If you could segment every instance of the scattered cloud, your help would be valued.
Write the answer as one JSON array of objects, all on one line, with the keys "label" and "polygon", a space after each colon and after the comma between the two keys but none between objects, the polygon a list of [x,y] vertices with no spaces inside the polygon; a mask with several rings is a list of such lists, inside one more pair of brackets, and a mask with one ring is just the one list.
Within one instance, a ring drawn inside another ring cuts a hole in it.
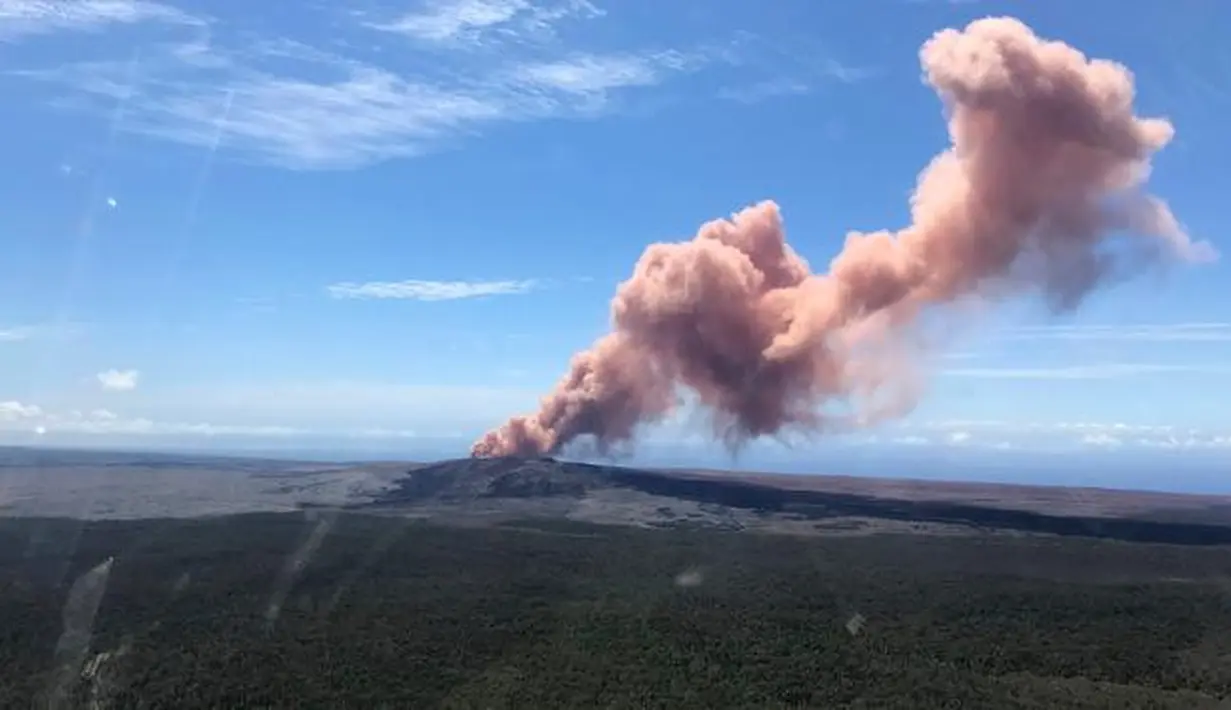
[{"label": "scattered cloud", "polygon": [[527,8],[529,4],[523,0],[451,0],[447,2],[438,0],[422,11],[406,14],[391,22],[369,24],[371,28],[402,34],[415,39],[431,42],[455,42],[462,39],[475,41],[484,30],[506,24]]},{"label": "scattered cloud", "polygon": [[1016,327],[993,333],[994,337],[1013,340],[1125,341],[1152,342],[1231,342],[1231,323],[1219,322],[1196,322],[1192,323],[1103,325],[1053,325]]},{"label": "scattered cloud", "polygon": [[1205,436],[1193,434],[1189,434],[1185,436],[1172,436],[1164,438],[1139,438],[1131,442],[1137,445],[1153,449],[1176,450],[1213,449],[1231,449],[1231,435]]},{"label": "scattered cloud", "polygon": [[[204,406],[192,408],[201,419],[186,420],[169,413],[126,415],[104,408],[54,411],[39,405],[17,401],[0,401],[0,432],[48,435],[62,434],[125,437],[203,437],[302,438],[325,437],[362,440],[407,440],[417,438],[472,436],[479,420],[533,401],[534,390],[446,387],[423,387],[339,382],[331,385],[283,385],[260,388],[203,388],[195,392]],[[1124,451],[1136,449],[1181,452],[1231,451],[1231,431],[1214,431],[1172,426],[1105,422],[1017,422],[998,420],[950,420],[900,424],[885,435],[858,434],[849,443],[868,446],[933,447],[961,447],[975,450],[1068,451],[1081,450]],[[699,430],[688,428],[649,431],[643,442],[712,446],[712,441]],[[272,403],[256,412],[256,419],[235,420],[252,414],[252,402]],[[432,423],[426,425],[420,417],[430,409],[433,413]]]},{"label": "scattered cloud", "polygon": [[1093,433],[1085,435],[1081,438],[1081,443],[1092,446],[1113,448],[1122,446],[1123,442],[1120,438],[1104,433]]},{"label": "scattered cloud", "polygon": [[535,89],[543,89],[581,96],[599,95],[618,88],[654,85],[664,80],[664,73],[684,71],[704,60],[701,56],[668,51],[636,54],[599,55],[580,53],[555,61],[527,63],[514,68],[509,74],[513,82]]},{"label": "scattered cloud", "polygon": [[274,437],[372,439],[450,438],[478,436],[496,411],[504,411],[534,401],[534,390],[435,387],[391,384],[331,383],[310,385],[206,386],[177,390],[174,399],[187,402],[186,396],[198,395],[191,408],[191,418],[183,416],[183,408],[170,402],[132,397],[126,400],[127,413],[101,407],[47,407],[20,401],[0,401],[0,432],[34,434],[85,434],[120,437]]},{"label": "scattered cloud", "polygon": [[1078,366],[953,368],[942,371],[943,376],[994,379],[1065,380],[1095,380],[1114,379],[1156,374],[1200,373],[1213,374],[1231,374],[1231,367],[1215,365],[1189,365],[1134,363],[1108,363]]},{"label": "scattered cloud", "polygon": [[499,422],[511,412],[522,411],[534,405],[542,394],[533,383],[513,385],[495,379],[491,385],[415,384],[394,381],[310,380],[294,382],[244,382],[160,387],[156,398],[153,392],[143,402],[152,417],[164,419],[179,418],[184,402],[190,402],[193,415],[204,419],[232,421],[240,416],[263,422],[271,422],[307,428],[364,428],[431,429],[431,435],[439,435],[441,428],[473,430],[476,434]]},{"label": "scattered cloud", "polygon": [[36,418],[42,416],[42,410],[38,406],[22,404],[21,402],[13,401],[4,401],[0,403],[0,422],[13,422],[27,420]]},{"label": "scattered cloud", "polygon": [[354,64],[332,57],[311,62],[312,66],[301,75],[275,74],[245,62],[244,57],[215,52],[212,62],[166,50],[143,63],[140,79],[128,80],[128,62],[110,61],[72,64],[52,69],[20,72],[23,76],[66,86],[95,101],[78,100],[69,107],[104,114],[123,104],[123,131],[203,148],[228,150],[252,162],[294,169],[346,169],[380,160],[419,155],[461,131],[484,123],[520,117],[518,105],[495,90],[445,85],[403,77],[376,66]]},{"label": "scattered cloud", "polygon": [[540,284],[535,280],[468,281],[447,281],[407,280],[396,282],[372,282],[360,283],[346,282],[334,284],[327,287],[329,295],[336,299],[407,299],[425,301],[439,301],[464,299],[498,295],[516,295],[528,293]]},{"label": "scattered cloud", "polygon": [[135,370],[119,370],[111,369],[97,374],[96,377],[99,383],[104,390],[120,392],[133,390],[137,387],[139,376],[139,371]]},{"label": "scattered cloud", "polygon": [[364,439],[412,439],[422,436],[415,430],[409,429],[365,428],[346,433],[347,438]]},{"label": "scattered cloud", "polygon": [[45,324],[43,325],[28,325],[5,327],[0,327],[0,343],[11,343],[50,339],[64,339],[78,336],[84,328],[77,324]]},{"label": "scattered cloud", "polygon": [[33,432],[40,435],[62,433],[98,435],[148,435],[255,436],[266,437],[285,436],[300,433],[293,427],[249,425],[229,425],[194,422],[161,422],[141,417],[130,418],[121,416],[107,409],[97,409],[86,412],[73,410],[60,413],[47,412],[38,406],[11,401],[0,403],[0,430]]},{"label": "scattered cloud", "polygon": [[825,77],[844,83],[850,84],[874,77],[877,72],[871,68],[848,65],[831,58],[822,59],[818,67],[818,73]]},{"label": "scattered cloud", "polygon": [[1176,426],[1159,424],[1138,424],[1122,422],[1058,421],[1050,422],[1000,420],[998,419],[951,419],[916,422],[905,422],[900,426],[936,431],[968,431],[1014,433],[1113,433],[1123,436],[1131,434],[1148,434],[1157,435],[1170,434],[1179,430]]},{"label": "scattered cloud", "polygon": [[1069,450],[1073,448],[1126,449],[1132,447],[1186,451],[1224,449],[1231,448],[1231,432],[1173,425],[1117,422],[1044,422],[993,420],[941,420],[920,422],[904,422],[898,427],[906,430],[915,429],[925,432],[938,432],[949,442],[956,436],[977,445],[982,441],[995,441],[993,448],[1028,448],[1035,451],[1056,450]]},{"label": "scattered cloud", "polygon": [[[811,94],[827,86],[835,84],[851,85],[874,78],[882,72],[872,67],[855,65],[839,59],[832,54],[830,48],[810,37],[804,39],[787,37],[777,38],[771,43],[754,35],[746,34],[724,51],[716,50],[732,65],[746,69],[756,69],[757,78],[731,82],[716,93],[719,99],[749,104],[777,98]],[[832,124],[825,131],[831,134],[841,132]]]},{"label": "scattered cloud", "polygon": [[43,35],[66,31],[85,32],[97,32],[115,25],[132,25],[148,22],[157,22],[186,25],[201,24],[199,20],[170,6],[145,0],[0,0],[0,42],[36,35]]},{"label": "scattered cloud", "polygon": [[[116,58],[13,70],[8,73],[71,91],[56,98],[54,106],[118,119],[115,130],[210,149],[217,148],[246,161],[295,169],[345,169],[442,150],[497,124],[566,118],[593,118],[616,107],[626,92],[648,89],[731,59],[727,50],[634,47],[598,53],[559,42],[552,29],[562,21],[599,18],[604,14],[585,0],[567,0],[546,4],[520,0],[438,0],[420,12],[376,22],[352,20],[351,32],[385,29],[437,47],[428,61],[407,61],[406,55],[380,54],[360,40],[333,38],[332,46],[348,46],[347,55],[325,50],[310,42],[284,37],[262,37],[217,20],[189,21],[165,6],[139,0],[84,0],[94,17],[178,18],[170,33]],[[501,42],[501,51],[481,53],[451,51],[491,40]],[[348,29],[344,24],[336,32],[343,38]]]},{"label": "scattered cloud", "polygon": [[[411,385],[395,381],[309,381],[297,382],[235,382],[192,385],[167,385],[123,399],[122,419],[143,419],[152,424],[128,424],[129,429],[148,428],[151,435],[162,432],[186,436],[196,432],[213,431],[228,435],[257,435],[271,426],[285,431],[300,443],[317,448],[326,440],[361,439],[366,441],[419,438],[419,443],[456,439],[460,451],[476,437],[511,413],[532,407],[541,394],[536,386]],[[81,400],[61,402],[56,410],[61,412]],[[50,422],[47,427],[54,431],[58,422]]]},{"label": "scattered cloud", "polygon": [[30,339],[30,333],[28,329],[20,327],[14,328],[0,329],[0,342],[21,342]]},{"label": "scattered cloud", "polygon": [[758,103],[768,99],[789,96],[796,96],[808,94],[813,89],[809,84],[801,80],[786,78],[780,78],[755,83],[745,87],[730,87],[722,89],[718,92],[718,98],[748,104]]},{"label": "scattered cloud", "polygon": [[369,28],[398,34],[419,42],[452,48],[487,45],[495,42],[524,41],[552,36],[557,23],[568,20],[602,17],[604,12],[586,0],[565,0],[551,4],[535,4],[527,0],[434,0],[421,10],[404,14],[388,21],[366,23]]},{"label": "scattered cloud", "polygon": [[[601,116],[644,91],[715,66],[740,69],[743,86],[719,91],[719,98],[745,102],[808,92],[824,82],[854,83],[874,75],[875,71],[818,55],[817,47],[781,47],[745,32],[684,47],[635,46],[598,51],[562,41],[558,31],[565,23],[599,20],[607,14],[588,0],[431,0],[413,12],[379,17],[346,12],[347,21],[331,30],[331,38],[312,40],[265,36],[216,18],[196,17],[153,0],[0,0],[0,34],[8,19],[12,38],[121,24],[153,23],[163,28],[155,42],[147,40],[121,57],[13,70],[8,73],[71,90],[53,101],[58,108],[118,119],[115,130],[204,148],[220,149],[245,161],[294,169],[350,169],[385,160],[412,157],[444,149],[502,123]],[[407,39],[412,49],[427,50],[427,61],[408,61],[405,53],[383,52],[369,43],[373,30]],[[321,48],[346,47],[346,54]]]},{"label": "scattered cloud", "polygon": [[[319,58],[304,76],[278,75],[232,59],[196,66],[169,52],[147,64],[141,84],[124,100],[126,62],[108,62],[72,65],[49,70],[22,72],[28,77],[66,85],[80,92],[125,103],[123,130],[190,145],[231,150],[252,161],[294,169],[348,169],[387,159],[423,155],[491,124],[593,115],[596,108],[609,105],[613,90],[652,86],[683,70],[670,61],[671,55],[654,52],[646,55],[580,55],[553,62],[514,63],[510,69],[447,81],[425,76],[405,76],[375,65],[355,63],[335,57]],[[107,106],[85,105],[87,109],[106,112]]]}]

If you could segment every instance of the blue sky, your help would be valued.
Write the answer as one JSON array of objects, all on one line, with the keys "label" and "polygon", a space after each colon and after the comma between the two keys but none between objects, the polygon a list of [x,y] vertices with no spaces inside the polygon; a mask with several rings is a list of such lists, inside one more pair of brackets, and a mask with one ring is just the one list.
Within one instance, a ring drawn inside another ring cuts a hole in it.
[{"label": "blue sky", "polygon": [[[1190,233],[1228,251],[1223,229],[1228,180],[1231,52],[1218,41],[1231,16],[1226,4],[1018,3],[887,0],[861,3],[601,0],[365,0],[359,3],[107,0],[0,0],[0,89],[6,95],[0,185],[0,435],[5,443],[368,448],[463,453],[472,437],[533,405],[577,351],[606,329],[608,299],[648,242],[689,238],[701,223],[768,197],[781,205],[793,247],[816,266],[829,262],[848,230],[902,227],[916,174],[947,144],[942,107],[920,78],[917,49],[934,31],[987,15],[1013,14],[1045,35],[1128,65],[1137,76],[1139,113],[1170,117],[1178,137],[1155,162],[1151,188],[1169,202]],[[1143,278],[1099,293],[1079,312],[1055,321],[1036,302],[1009,303],[964,325],[935,362],[922,406],[901,422],[815,446],[908,451],[1168,451],[1218,459],[1231,452],[1231,294],[1225,261]],[[710,450],[688,425],[647,432],[648,445]],[[808,443],[789,456],[812,456]]]}]

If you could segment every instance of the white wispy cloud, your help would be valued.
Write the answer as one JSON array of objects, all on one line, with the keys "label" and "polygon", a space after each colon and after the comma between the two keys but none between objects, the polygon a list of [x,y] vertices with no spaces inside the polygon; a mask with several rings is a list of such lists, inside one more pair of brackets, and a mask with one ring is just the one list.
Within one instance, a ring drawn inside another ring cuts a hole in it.
[{"label": "white wispy cloud", "polygon": [[[533,410],[542,394],[540,385],[530,382],[514,384],[494,378],[492,384],[410,384],[394,381],[353,381],[243,382],[169,386],[147,394],[140,402],[142,414],[158,420],[179,420],[190,416],[208,421],[273,423],[326,433],[374,429],[414,430],[424,436],[475,436],[503,422],[511,413]],[[436,372],[432,379],[447,378],[448,373]]]},{"label": "white wispy cloud", "polygon": [[817,66],[817,72],[825,77],[849,84],[858,82],[876,76],[877,72],[871,68],[849,65],[832,58],[823,58]]},{"label": "white wispy cloud", "polygon": [[558,91],[569,94],[588,95],[602,93],[616,88],[652,85],[662,80],[664,71],[679,71],[687,68],[690,62],[688,56],[675,52],[645,54],[609,55],[577,54],[556,61],[527,63],[513,69],[509,75],[515,82],[534,88]]},{"label": "white wispy cloud", "polygon": [[993,379],[1075,380],[1104,380],[1158,374],[1196,373],[1215,374],[1231,374],[1231,367],[1215,365],[1162,364],[1152,363],[1106,363],[1089,365],[1045,367],[1007,367],[953,368],[945,369],[942,374],[949,377],[959,377]]},{"label": "white wispy cloud", "polygon": [[719,90],[718,97],[722,99],[748,104],[758,103],[767,99],[778,97],[803,95],[811,92],[812,88],[809,84],[799,79],[787,78],[779,78],[754,83],[743,87],[727,87]]},{"label": "white wispy cloud", "polygon": [[1016,448],[1037,450],[1069,449],[1076,447],[1120,450],[1135,447],[1181,451],[1219,450],[1231,448],[1231,432],[1224,430],[1162,424],[1084,421],[1018,421],[990,419],[986,420],[942,420],[901,423],[901,429],[937,433],[950,441],[955,434],[972,443],[995,440],[994,448]]},{"label": "white wispy cloud", "polygon": [[1081,443],[1091,446],[1114,448],[1119,447],[1123,445],[1123,441],[1119,438],[1106,433],[1094,433],[1081,436]]},{"label": "white wispy cloud", "polygon": [[564,20],[596,18],[603,16],[604,12],[586,0],[567,0],[550,4],[538,4],[525,0],[434,0],[421,10],[403,14],[390,20],[367,23],[370,28],[399,34],[420,42],[455,47],[461,45],[480,45],[493,41],[524,41],[552,35],[556,25]]},{"label": "white wispy cloud", "polygon": [[[417,387],[394,384],[336,382],[298,385],[216,386],[178,389],[171,398],[191,406],[167,406],[169,402],[135,396],[124,399],[127,411],[91,406],[84,400],[47,406],[15,400],[0,401],[0,432],[32,436],[64,434],[110,437],[299,437],[308,439],[319,437],[369,440],[473,436],[496,420],[497,412],[514,411],[534,401],[536,392],[472,387]],[[266,394],[274,400],[259,399]]]},{"label": "white wispy cloud", "polygon": [[50,34],[64,31],[97,32],[114,25],[131,25],[147,22],[160,22],[178,24],[201,24],[199,20],[170,6],[145,0],[0,0],[0,41],[9,41],[26,36]]},{"label": "white wispy cloud", "polygon": [[388,23],[371,23],[372,28],[403,34],[413,38],[433,42],[455,41],[464,37],[473,40],[485,29],[505,24],[529,7],[529,3],[524,0],[451,0],[433,2],[429,7],[419,12],[408,13]]},{"label": "white wispy cloud", "polygon": [[41,435],[63,433],[97,435],[119,435],[164,436],[179,435],[202,436],[241,436],[272,437],[294,435],[302,432],[294,427],[270,425],[234,425],[200,422],[158,421],[143,417],[124,417],[106,409],[84,411],[72,410],[60,412],[50,412],[37,405],[8,401],[0,403],[0,431],[33,433]]},{"label": "white wispy cloud", "polygon": [[349,63],[339,57],[314,61],[301,77],[270,73],[244,61],[244,57],[216,53],[185,58],[182,52],[165,48],[163,52],[143,64],[138,85],[130,83],[130,63],[123,61],[81,63],[52,69],[21,72],[23,76],[64,85],[83,94],[107,101],[77,101],[71,107],[105,113],[123,105],[122,130],[197,147],[232,151],[244,160],[294,169],[340,169],[357,167],[374,161],[419,155],[469,127],[518,117],[516,104],[494,91],[444,86],[403,77],[375,66]]},{"label": "white wispy cloud", "polygon": [[1190,434],[1182,436],[1171,436],[1164,438],[1138,438],[1130,442],[1136,445],[1148,448],[1170,450],[1190,450],[1231,449],[1231,435],[1205,435]]},{"label": "white wispy cloud", "polygon": [[0,422],[15,422],[33,419],[42,416],[42,412],[41,408],[35,405],[30,405],[15,401],[2,401],[0,404]]},{"label": "white wispy cloud", "polygon": [[540,283],[534,280],[461,281],[406,280],[395,282],[369,282],[363,283],[343,282],[328,286],[327,290],[330,296],[337,299],[406,299],[426,301],[436,301],[455,300],[488,296],[525,294],[536,288]]},{"label": "white wispy cloud", "polygon": [[1135,434],[1146,435],[1170,435],[1180,430],[1177,426],[1165,424],[1085,421],[1028,421],[993,419],[948,419],[901,423],[904,427],[935,431],[966,431],[1016,433],[1059,433],[1063,434],[1110,433],[1119,436],[1126,436]]},{"label": "white wispy cloud", "polygon": [[100,385],[104,390],[121,392],[134,390],[137,386],[140,373],[136,370],[120,370],[112,369],[97,373],[96,378]]},{"label": "white wispy cloud", "polygon": [[359,439],[400,439],[413,438],[416,432],[396,429],[366,429],[325,431],[293,426],[261,424],[234,424],[193,421],[162,421],[144,417],[125,417],[103,408],[86,411],[71,410],[62,412],[49,412],[36,405],[12,401],[0,402],[0,431],[33,433],[39,435],[73,434],[105,437],[109,436],[124,437],[235,437],[276,438],[296,436],[327,435]]},{"label": "white wispy cloud", "polygon": [[207,437],[228,436],[263,437],[283,437],[308,433],[295,428],[273,425],[233,425],[202,422],[161,422],[143,418],[99,418],[95,416],[82,417],[59,417],[42,426],[41,434],[66,433],[100,435],[153,436],[203,436]]},{"label": "white wispy cloud", "polygon": [[1231,342],[1231,322],[1193,322],[1191,323],[1102,325],[1053,325],[1016,327],[994,333],[993,337],[1014,340],[1124,341],[1151,342]]},{"label": "white wispy cloud", "polygon": [[[62,108],[121,118],[115,130],[221,151],[247,161],[295,169],[346,169],[395,158],[411,157],[447,148],[496,124],[563,118],[593,118],[619,105],[614,99],[634,90],[644,90],[731,59],[725,53],[711,49],[680,50],[661,47],[635,47],[601,53],[563,44],[548,31],[564,19],[601,17],[602,13],[587,2],[567,0],[549,5],[522,0],[452,0],[433,4],[425,11],[375,24],[384,29],[448,45],[428,61],[376,63],[372,51],[345,55],[294,38],[256,37],[219,21],[169,29],[171,34],[141,45],[138,63],[131,48],[118,58],[12,70],[11,74],[71,90],[54,104]],[[536,44],[508,43],[497,52],[451,52],[468,37],[492,33],[507,39],[539,36]],[[110,1],[145,9],[132,11],[135,18],[153,19],[162,4]],[[337,33],[371,31],[369,26],[339,27]]]},{"label": "white wispy cloud", "polygon": [[4,327],[0,327],[0,343],[11,343],[50,339],[62,339],[76,337],[82,333],[83,329],[79,324],[43,324],[39,325],[24,325]]},{"label": "white wispy cloud", "polygon": [[[718,90],[716,98],[742,103],[751,104],[774,98],[807,95],[834,84],[854,85],[876,77],[882,73],[871,66],[861,66],[841,60],[831,53],[831,48],[813,38],[785,37],[769,42],[759,36],[744,34],[723,54],[731,64],[744,68],[758,68],[763,76],[750,80],[743,78]],[[831,125],[826,132],[835,132]]]}]

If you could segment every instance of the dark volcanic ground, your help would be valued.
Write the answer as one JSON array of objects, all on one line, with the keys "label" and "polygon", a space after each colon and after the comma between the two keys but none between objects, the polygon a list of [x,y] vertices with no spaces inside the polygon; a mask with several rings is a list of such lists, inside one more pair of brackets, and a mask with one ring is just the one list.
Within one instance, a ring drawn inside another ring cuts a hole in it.
[{"label": "dark volcanic ground", "polygon": [[646,470],[532,458],[457,460],[419,466],[371,501],[351,506],[371,510],[485,510],[497,513],[501,501],[522,514],[528,501],[561,503],[557,515],[585,519],[566,503],[605,499],[632,509],[640,498],[644,517],[631,516],[623,522],[660,526],[720,524],[729,527],[772,527],[775,521],[798,531],[810,522],[814,531],[834,530],[833,522],[844,521],[843,529],[875,531],[878,523],[912,523],[914,529],[1003,531],[1110,538],[1131,541],[1206,545],[1231,543],[1231,503],[1222,498],[1098,490],[781,475],[742,475],[707,472]]},{"label": "dark volcanic ground", "polygon": [[948,534],[992,533],[1009,534],[1036,533],[1203,545],[1231,543],[1231,498],[1093,489],[818,476],[640,469],[535,458],[462,459],[426,464],[401,462],[321,463],[179,455],[0,449],[0,515],[87,518],[197,517],[247,512],[334,508],[435,519],[464,524],[487,524],[525,517],[554,518],[644,527],[702,527],[801,534],[860,535],[881,532]]}]

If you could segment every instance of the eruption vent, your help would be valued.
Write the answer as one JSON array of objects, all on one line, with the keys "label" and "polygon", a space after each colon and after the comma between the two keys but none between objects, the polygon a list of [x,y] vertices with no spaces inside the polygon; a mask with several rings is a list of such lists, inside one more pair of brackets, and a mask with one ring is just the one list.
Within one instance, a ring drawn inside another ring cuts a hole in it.
[{"label": "eruption vent", "polygon": [[[935,34],[919,52],[926,82],[938,92],[948,111],[951,145],[921,173],[911,203],[911,224],[896,232],[851,233],[826,274],[814,274],[786,243],[778,206],[768,200],[703,226],[692,241],[650,245],[613,298],[611,332],[572,359],[568,372],[532,415],[515,417],[474,444],[472,456],[552,454],[579,437],[592,436],[601,448],[632,439],[638,424],[660,420],[673,410],[682,384],[714,415],[718,434],[732,444],[796,426],[820,432],[838,423],[820,412],[823,404],[868,402],[911,363],[905,337],[922,312],[974,298],[991,300],[1037,292],[1056,311],[1072,309],[1098,285],[1168,259],[1199,261],[1217,257],[1209,245],[1190,241],[1164,202],[1143,191],[1151,156],[1171,139],[1174,130],[1167,120],[1135,117],[1133,76],[1122,65],[1090,59],[1063,43],[1042,40],[1017,19],[999,18],[974,21],[963,31],[948,29]],[[900,414],[913,402],[882,403],[863,415]],[[1133,235],[1113,252],[1106,244],[1111,233]],[[861,347],[879,344],[878,357],[863,357]]]}]

